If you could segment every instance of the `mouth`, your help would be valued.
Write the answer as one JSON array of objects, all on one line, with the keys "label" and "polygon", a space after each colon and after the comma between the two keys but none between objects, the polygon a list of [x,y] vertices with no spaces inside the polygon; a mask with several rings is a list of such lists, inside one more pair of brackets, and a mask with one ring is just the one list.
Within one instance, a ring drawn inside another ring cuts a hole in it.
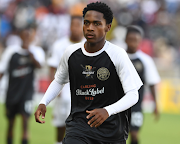
[{"label": "mouth", "polygon": [[95,37],[95,35],[91,34],[86,34],[86,38],[91,39]]}]

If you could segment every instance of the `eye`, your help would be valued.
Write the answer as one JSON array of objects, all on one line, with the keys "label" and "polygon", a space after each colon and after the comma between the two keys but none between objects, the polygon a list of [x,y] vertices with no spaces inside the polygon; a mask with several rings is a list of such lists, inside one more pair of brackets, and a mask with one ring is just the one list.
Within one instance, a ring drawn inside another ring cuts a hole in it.
[{"label": "eye", "polygon": [[98,26],[100,25],[100,23],[96,23],[93,25]]},{"label": "eye", "polygon": [[84,21],[84,25],[88,25],[89,23],[90,22]]}]

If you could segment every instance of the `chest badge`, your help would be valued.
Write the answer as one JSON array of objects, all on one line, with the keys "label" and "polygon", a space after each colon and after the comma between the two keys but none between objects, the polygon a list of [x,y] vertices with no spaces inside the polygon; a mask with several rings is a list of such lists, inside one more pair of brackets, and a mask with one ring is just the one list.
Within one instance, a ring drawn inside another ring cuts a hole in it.
[{"label": "chest badge", "polygon": [[133,63],[136,70],[139,72],[143,70],[143,66],[142,63],[138,61],[139,62],[135,62]]},{"label": "chest badge", "polygon": [[97,72],[97,76],[99,80],[104,81],[108,79],[110,75],[110,73],[108,69],[104,67],[100,67],[102,68],[99,68]]},{"label": "chest badge", "polygon": [[83,69],[83,70],[82,74],[85,75],[85,78],[93,78],[94,72],[95,74],[95,68],[97,67],[93,67],[89,65],[86,65],[85,68],[82,64],[81,66]]}]

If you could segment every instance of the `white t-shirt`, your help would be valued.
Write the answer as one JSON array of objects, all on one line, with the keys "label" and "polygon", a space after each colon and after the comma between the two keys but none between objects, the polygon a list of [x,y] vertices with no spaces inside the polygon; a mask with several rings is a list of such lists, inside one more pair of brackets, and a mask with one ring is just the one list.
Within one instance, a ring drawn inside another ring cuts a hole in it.
[{"label": "white t-shirt", "polygon": [[[19,53],[23,55],[27,55],[28,53],[29,52],[25,49],[21,48],[21,46],[17,45],[12,45],[8,47],[7,47],[3,54],[2,55],[0,63],[0,73],[4,73],[7,72],[9,64],[9,62],[11,58],[14,53]],[[45,62],[45,54],[42,48],[34,45],[30,45],[29,50],[34,56],[35,59],[39,62],[42,67]]]},{"label": "white t-shirt", "polygon": [[[52,50],[50,56],[47,61],[47,62],[49,66],[57,68],[61,59],[61,58],[65,51],[67,47],[68,47],[73,44],[75,43],[71,42],[69,37],[67,37],[69,36],[65,37],[56,41],[55,42],[52,47]],[[84,40],[85,39],[81,40],[84,41]]]},{"label": "white t-shirt", "polygon": [[89,53],[85,50],[84,45],[84,43],[80,43],[69,46],[63,56],[60,62],[59,66],[55,75],[55,79],[58,83],[63,84],[69,82],[69,72],[68,61],[70,57],[73,53],[79,49],[81,49],[81,50],[83,54],[84,55],[88,57],[95,57],[99,55],[104,52],[109,56],[115,67],[118,75],[123,87],[123,89],[125,93],[129,91],[134,89],[138,89],[142,86],[142,82],[139,77],[133,65],[128,57],[128,56],[124,49],[120,48],[117,46],[107,41],[106,42],[103,48],[100,50],[94,53]]},{"label": "white t-shirt", "polygon": [[[68,47],[73,44],[75,43],[71,42],[69,37],[65,37],[61,39],[56,41],[53,45],[52,48],[51,55],[47,61],[47,64],[51,67],[57,68],[62,57],[67,47]],[[62,99],[61,97],[61,99],[65,100],[66,98],[66,100],[70,99],[70,90],[69,84],[66,84],[66,89],[64,87],[61,94]],[[81,40],[84,41],[84,40],[85,39]],[[69,91],[66,90],[68,90],[69,88]]]},{"label": "white t-shirt", "polygon": [[153,60],[150,56],[146,54],[139,50],[140,51],[135,52],[137,53],[132,54],[128,54],[129,58],[132,60],[136,59],[140,59],[143,64],[145,73],[144,75],[145,77],[145,84],[150,85],[154,85],[160,82],[160,77],[157,70]]}]

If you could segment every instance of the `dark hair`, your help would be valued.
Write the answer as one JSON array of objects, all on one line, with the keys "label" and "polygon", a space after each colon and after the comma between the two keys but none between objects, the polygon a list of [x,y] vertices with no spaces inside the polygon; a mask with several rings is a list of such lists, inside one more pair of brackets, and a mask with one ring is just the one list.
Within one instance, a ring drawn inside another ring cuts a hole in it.
[{"label": "dark hair", "polygon": [[141,35],[143,38],[144,34],[143,29],[140,27],[136,25],[131,25],[127,27],[127,31],[126,36],[130,33],[137,33]]},{"label": "dark hair", "polygon": [[23,31],[32,29],[36,30],[37,28],[37,24],[35,22],[31,22],[33,23],[30,23],[25,26],[20,28],[16,28],[16,31],[19,33],[23,32]]},{"label": "dark hair", "polygon": [[72,17],[71,15],[71,20],[75,19],[76,18],[82,20],[84,18],[82,16],[74,15]]},{"label": "dark hair", "polygon": [[97,2],[95,3],[91,3],[87,5],[88,6],[84,8],[83,13],[83,18],[85,16],[86,12],[90,10],[94,10],[100,12],[104,14],[104,19],[105,19],[107,24],[108,24],[112,23],[113,17],[113,13],[109,6],[106,4],[101,2]]}]

